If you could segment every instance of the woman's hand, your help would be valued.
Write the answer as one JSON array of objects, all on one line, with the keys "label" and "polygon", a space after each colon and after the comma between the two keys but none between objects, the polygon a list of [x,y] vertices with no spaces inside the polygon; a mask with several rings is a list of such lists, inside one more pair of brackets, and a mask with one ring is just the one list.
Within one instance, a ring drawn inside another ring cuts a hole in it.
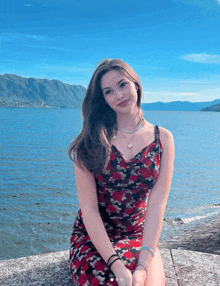
[{"label": "woman's hand", "polygon": [[116,261],[111,267],[111,269],[113,272],[115,276],[115,280],[117,281],[118,285],[119,286],[133,286],[132,283],[132,274],[130,270],[126,268],[122,262],[120,261]]},{"label": "woman's hand", "polygon": [[147,278],[147,272],[145,268],[141,265],[139,265],[135,270],[133,274],[132,284],[133,282],[132,286],[144,286],[144,284]]}]

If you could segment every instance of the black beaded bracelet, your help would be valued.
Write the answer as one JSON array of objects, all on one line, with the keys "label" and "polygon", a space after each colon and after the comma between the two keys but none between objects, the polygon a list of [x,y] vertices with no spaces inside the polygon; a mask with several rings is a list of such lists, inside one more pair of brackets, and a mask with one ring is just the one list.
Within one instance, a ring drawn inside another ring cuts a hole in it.
[{"label": "black beaded bracelet", "polygon": [[108,264],[111,258],[115,256],[119,257],[118,256],[118,254],[114,254],[110,256],[107,262],[107,266],[110,266]]},{"label": "black beaded bracelet", "polygon": [[117,260],[121,260],[121,258],[119,257],[117,258],[114,260],[112,260],[114,261],[110,263],[109,268],[110,268],[113,263]]}]

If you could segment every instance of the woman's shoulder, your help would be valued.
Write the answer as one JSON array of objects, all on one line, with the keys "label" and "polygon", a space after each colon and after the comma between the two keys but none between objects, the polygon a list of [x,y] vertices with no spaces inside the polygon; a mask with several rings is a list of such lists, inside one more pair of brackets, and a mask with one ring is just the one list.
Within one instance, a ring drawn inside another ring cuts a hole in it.
[{"label": "woman's shoulder", "polygon": [[164,128],[160,126],[157,127],[159,127],[160,139],[161,142],[163,147],[166,147],[164,148],[172,146],[174,143],[174,139],[172,134],[169,130]]}]

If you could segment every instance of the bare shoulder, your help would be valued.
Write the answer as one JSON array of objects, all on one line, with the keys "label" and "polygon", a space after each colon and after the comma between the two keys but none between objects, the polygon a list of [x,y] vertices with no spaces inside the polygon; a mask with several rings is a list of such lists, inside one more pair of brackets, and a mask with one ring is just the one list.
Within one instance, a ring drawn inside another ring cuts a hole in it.
[{"label": "bare shoulder", "polygon": [[160,138],[163,148],[169,148],[173,147],[174,143],[174,139],[172,133],[168,130],[162,127],[159,127],[160,134]]}]

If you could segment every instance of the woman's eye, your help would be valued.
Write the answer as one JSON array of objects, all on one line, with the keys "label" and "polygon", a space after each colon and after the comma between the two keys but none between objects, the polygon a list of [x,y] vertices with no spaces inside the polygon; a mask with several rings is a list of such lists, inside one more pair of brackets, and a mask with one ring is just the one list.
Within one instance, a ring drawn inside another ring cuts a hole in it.
[{"label": "woman's eye", "polygon": [[106,95],[110,94],[111,90],[107,90],[106,92],[105,90],[105,95]]},{"label": "woman's eye", "polygon": [[127,83],[126,82],[122,82],[120,86],[121,87],[123,87],[127,85]]}]

